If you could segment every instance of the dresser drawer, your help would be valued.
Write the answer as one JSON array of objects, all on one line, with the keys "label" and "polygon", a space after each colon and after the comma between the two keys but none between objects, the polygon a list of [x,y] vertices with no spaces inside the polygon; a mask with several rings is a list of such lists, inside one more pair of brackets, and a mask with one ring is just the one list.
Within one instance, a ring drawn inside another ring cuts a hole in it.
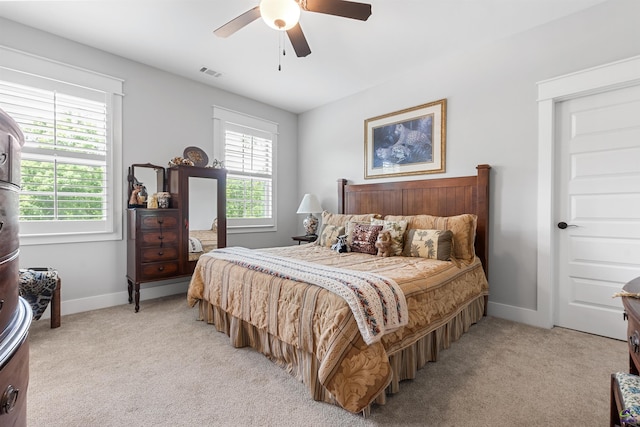
[{"label": "dresser drawer", "polygon": [[159,279],[167,277],[171,277],[177,274],[179,270],[179,265],[178,260],[174,262],[169,262],[147,263],[141,265],[142,275],[142,280],[150,280]]},{"label": "dresser drawer", "polygon": [[29,354],[28,331],[31,321],[31,311],[26,309],[27,303],[22,301],[11,323],[11,328],[5,331],[5,338],[0,344],[0,353],[2,357],[0,361],[0,426],[26,426],[27,392],[29,380]]},{"label": "dresser drawer", "polygon": [[0,180],[18,185],[20,184],[20,153],[21,147],[19,141],[6,131],[0,130]]},{"label": "dresser drawer", "polygon": [[19,246],[18,223],[18,195],[17,191],[0,187],[0,259],[7,255],[17,250]]},{"label": "dresser drawer", "polygon": [[628,316],[627,341],[629,349],[629,353],[636,367],[640,367],[640,325],[637,320],[632,316]]},{"label": "dresser drawer", "polygon": [[13,256],[9,258],[0,264],[0,332],[2,332],[11,320],[18,302],[19,276],[18,251],[16,251]]},{"label": "dresser drawer", "polygon": [[29,375],[28,365],[29,359],[29,349],[28,340],[25,340],[0,373],[0,402],[6,402],[6,405],[11,408],[10,410],[0,409],[0,425],[5,426],[26,426],[27,394]]},{"label": "dresser drawer", "polygon": [[176,228],[178,224],[178,219],[177,212],[163,212],[162,210],[158,210],[154,213],[146,213],[140,214],[140,230],[148,230],[167,229]]},{"label": "dresser drawer", "polygon": [[176,230],[166,230],[154,232],[143,232],[140,237],[142,245],[148,246],[152,245],[158,247],[161,242],[163,245],[177,245],[178,241],[178,234]]},{"label": "dresser drawer", "polygon": [[163,261],[178,259],[178,248],[175,246],[162,246],[164,247],[142,248],[140,251],[140,262],[145,263]]}]

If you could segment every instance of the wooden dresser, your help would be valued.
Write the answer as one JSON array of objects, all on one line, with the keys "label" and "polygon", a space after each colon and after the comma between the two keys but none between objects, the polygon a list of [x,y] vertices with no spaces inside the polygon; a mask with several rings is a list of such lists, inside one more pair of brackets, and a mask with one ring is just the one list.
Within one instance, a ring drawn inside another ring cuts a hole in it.
[{"label": "wooden dresser", "polygon": [[[217,247],[226,247],[226,170],[188,166],[175,166],[168,169],[168,188],[171,195],[170,208],[149,209],[142,207],[132,207],[127,210],[127,276],[129,300],[130,304],[135,298],[135,311],[139,312],[140,290],[140,283],[171,279],[189,276],[193,273],[196,261],[189,261],[189,183],[191,178],[205,178],[215,183],[215,201],[217,220]],[[136,164],[130,169],[129,190],[131,195],[133,181],[141,169],[148,168],[158,171],[157,190],[164,191],[164,168],[149,164]]]},{"label": "wooden dresser", "polygon": [[[629,372],[639,376],[640,358],[640,299],[627,297],[623,297],[622,300],[625,312],[624,316],[628,321],[627,333],[629,349]],[[640,277],[627,283],[622,290],[632,293],[640,293]]]},{"label": "wooden dresser", "polygon": [[0,426],[26,426],[27,391],[29,379],[28,363],[29,358],[28,339],[28,332],[32,317],[30,308],[26,301],[18,296],[19,272],[18,198],[20,179],[20,159],[21,147],[24,142],[22,134],[18,126],[7,114],[0,110]]},{"label": "wooden dresser", "polygon": [[136,208],[128,210],[127,271],[129,302],[133,301],[133,294],[135,289],[135,311],[139,312],[140,290],[140,283],[151,282],[186,275],[183,271],[180,246],[182,235],[179,225],[180,215],[178,209],[153,209]]}]

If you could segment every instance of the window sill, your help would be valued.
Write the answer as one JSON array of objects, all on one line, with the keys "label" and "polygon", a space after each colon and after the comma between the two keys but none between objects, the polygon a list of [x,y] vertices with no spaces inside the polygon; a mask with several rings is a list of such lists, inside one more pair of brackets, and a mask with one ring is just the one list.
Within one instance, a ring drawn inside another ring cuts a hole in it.
[{"label": "window sill", "polygon": [[277,232],[277,226],[227,226],[227,234],[244,234],[251,233],[272,232]]},{"label": "window sill", "polygon": [[49,244],[83,243],[122,240],[122,233],[120,232],[103,233],[87,232],[88,233],[74,234],[59,234],[37,235],[19,235],[20,246],[42,245]]}]

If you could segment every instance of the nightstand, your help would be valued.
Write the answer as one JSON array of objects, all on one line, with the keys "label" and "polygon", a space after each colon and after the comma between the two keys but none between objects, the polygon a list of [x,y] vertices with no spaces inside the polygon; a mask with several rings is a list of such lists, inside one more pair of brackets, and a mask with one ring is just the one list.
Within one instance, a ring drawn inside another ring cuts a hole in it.
[{"label": "nightstand", "polygon": [[301,242],[310,243],[316,241],[318,237],[317,235],[304,235],[302,236],[293,236],[292,238],[293,240],[298,242],[299,246]]}]

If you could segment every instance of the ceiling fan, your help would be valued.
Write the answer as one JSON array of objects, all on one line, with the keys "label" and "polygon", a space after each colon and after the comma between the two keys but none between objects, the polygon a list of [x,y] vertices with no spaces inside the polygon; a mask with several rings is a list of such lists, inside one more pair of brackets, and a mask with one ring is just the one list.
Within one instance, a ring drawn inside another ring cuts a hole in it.
[{"label": "ceiling fan", "polygon": [[235,18],[213,31],[217,36],[226,38],[260,17],[271,27],[277,30],[286,32],[295,52],[298,57],[304,57],[312,53],[298,21],[301,10],[366,21],[371,14],[371,4],[340,0],[261,0],[260,4]]}]

